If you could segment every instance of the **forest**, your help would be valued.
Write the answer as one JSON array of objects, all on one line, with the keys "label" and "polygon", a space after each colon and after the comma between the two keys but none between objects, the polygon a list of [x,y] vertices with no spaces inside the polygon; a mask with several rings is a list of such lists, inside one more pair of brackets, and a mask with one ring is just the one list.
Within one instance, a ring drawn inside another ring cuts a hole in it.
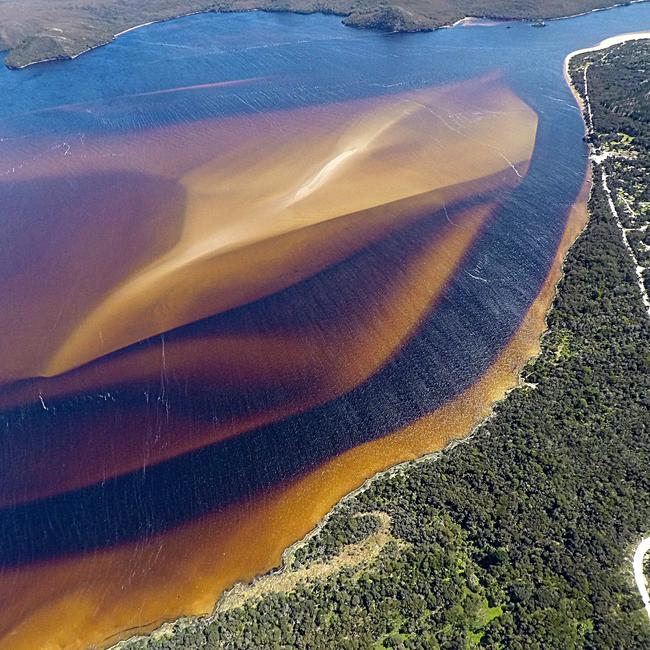
[{"label": "forest", "polygon": [[[468,442],[376,478],[365,490],[343,501],[315,534],[286,558],[284,573],[333,561],[348,547],[378,534],[381,512],[390,523],[390,539],[373,558],[343,567],[325,579],[305,579],[290,590],[262,595],[234,608],[218,608],[212,616],[180,620],[152,636],[134,638],[119,645],[131,649],[196,648],[380,648],[429,649],[506,648],[512,650],[650,648],[650,625],[632,577],[631,557],[639,540],[650,533],[650,325],[638,286],[633,261],[610,210],[601,184],[595,181],[589,202],[590,222],[568,254],[539,357],[524,368],[522,388],[512,391]],[[609,174],[618,212],[627,228],[638,228],[633,249],[647,262],[648,166],[650,161],[649,44],[636,42],[572,59],[571,72],[577,90],[584,94],[583,73],[586,66],[594,129],[586,135],[597,152],[613,152],[602,160]],[[597,163],[593,179],[601,178]]]},{"label": "forest", "polygon": [[[595,108],[593,115],[593,130],[588,136],[591,143],[604,157],[603,163],[615,201],[619,216],[638,264],[644,268],[643,276],[646,290],[648,286],[650,261],[650,185],[647,180],[650,169],[650,114],[648,95],[650,88],[650,47],[646,40],[637,43],[616,46],[604,52],[595,52],[581,57],[579,66],[582,71],[587,65],[589,93]],[[575,80],[583,93],[583,74],[577,74]]]}]

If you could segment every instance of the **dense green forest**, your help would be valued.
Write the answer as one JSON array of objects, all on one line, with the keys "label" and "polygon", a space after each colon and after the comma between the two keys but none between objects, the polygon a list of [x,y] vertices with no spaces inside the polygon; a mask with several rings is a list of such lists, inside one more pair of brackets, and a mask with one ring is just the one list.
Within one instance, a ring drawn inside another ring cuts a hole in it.
[{"label": "dense green forest", "polygon": [[[649,285],[650,251],[650,184],[647,179],[650,172],[650,45],[647,40],[613,47],[605,52],[596,52],[581,57],[577,65],[581,71],[588,65],[588,87],[593,107],[593,129],[589,136],[592,144],[598,152],[609,154],[602,162],[609,178],[609,187],[614,194],[617,210],[638,264],[646,269],[643,274],[646,289]],[[583,75],[577,74],[576,78],[582,93]]]},{"label": "dense green forest", "polygon": [[[650,532],[650,371],[650,326],[641,300],[633,263],[599,182],[590,195],[590,223],[568,255],[541,355],[524,370],[525,387],[512,392],[469,442],[375,479],[367,489],[344,501],[316,534],[290,556],[285,571],[333,560],[345,547],[377,532],[380,511],[390,516],[392,538],[374,559],[344,568],[328,579],[303,582],[290,592],[272,593],[209,617],[179,621],[162,633],[120,644],[129,648],[435,648],[572,649],[650,648],[650,626],[632,577],[630,558],[639,539]],[[581,90],[585,62],[596,131],[588,136],[599,149],[624,150],[628,157],[613,156],[604,161],[615,180],[615,193],[623,192],[639,211],[648,197],[646,165],[650,151],[650,107],[647,100],[650,47],[631,44],[572,62],[575,82]]]}]

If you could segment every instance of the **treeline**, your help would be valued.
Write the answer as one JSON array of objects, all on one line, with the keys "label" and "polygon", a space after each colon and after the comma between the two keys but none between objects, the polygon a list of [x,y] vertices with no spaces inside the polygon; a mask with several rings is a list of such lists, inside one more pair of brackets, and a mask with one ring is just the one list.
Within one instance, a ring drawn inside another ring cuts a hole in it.
[{"label": "treeline", "polygon": [[[628,230],[628,238],[640,265],[646,268],[650,267],[650,186],[648,182],[650,170],[650,41],[638,41],[625,43],[608,49],[584,55],[574,64],[581,69],[588,65],[588,88],[593,111],[594,131],[590,136],[591,143],[600,151],[612,154],[603,163],[608,174],[610,188],[615,196],[616,206],[623,224]],[[646,288],[650,285],[647,270],[644,276]],[[577,74],[576,78],[582,88],[582,76]]]},{"label": "treeline", "polygon": [[[595,184],[590,201],[591,221],[568,255],[540,357],[524,370],[528,387],[512,392],[469,443],[375,480],[367,490],[344,502],[300,555],[301,564],[333,557],[345,545],[375,531],[371,512],[384,511],[391,517],[394,538],[371,563],[342,571],[333,578],[309,582],[288,593],[271,594],[239,608],[175,625],[168,634],[130,640],[126,648],[364,648],[459,649],[479,647],[515,650],[650,648],[650,627],[633,581],[630,559],[635,543],[650,530],[650,331],[629,257],[599,184]],[[620,123],[600,113],[620,106],[642,83],[645,73],[626,68],[626,81],[611,89],[606,102],[594,104],[598,128],[620,129]],[[647,135],[646,122],[634,119],[640,143]],[[619,58],[609,58],[610,73],[616,77]]]}]

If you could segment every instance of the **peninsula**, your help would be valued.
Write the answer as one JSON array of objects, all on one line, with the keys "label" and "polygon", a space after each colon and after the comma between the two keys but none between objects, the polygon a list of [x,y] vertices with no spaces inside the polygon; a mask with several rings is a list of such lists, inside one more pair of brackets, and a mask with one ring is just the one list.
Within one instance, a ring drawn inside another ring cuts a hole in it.
[{"label": "peninsula", "polygon": [[151,0],[145,3],[135,0],[10,0],[0,3],[0,50],[8,51],[4,64],[11,68],[22,68],[36,63],[57,59],[71,59],[91,49],[108,43],[124,32],[145,24],[203,12],[233,12],[258,10],[271,12],[326,13],[342,16],[345,24],[355,27],[404,32],[427,31],[450,25],[466,17],[484,17],[508,20],[538,20],[563,17],[615,6],[617,0],[544,0],[534,3],[522,3],[514,0],[385,0],[378,2],[371,0]]}]

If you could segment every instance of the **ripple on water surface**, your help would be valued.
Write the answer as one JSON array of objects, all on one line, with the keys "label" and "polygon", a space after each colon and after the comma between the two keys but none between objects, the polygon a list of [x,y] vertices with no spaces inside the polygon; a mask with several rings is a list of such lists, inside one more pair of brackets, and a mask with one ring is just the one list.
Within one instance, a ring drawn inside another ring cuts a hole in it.
[{"label": "ripple on water surface", "polygon": [[[6,245],[0,268],[5,308],[0,315],[0,405],[4,427],[0,484],[1,637],[9,647],[83,647],[185,613],[205,612],[227,586],[273,567],[285,546],[303,535],[339,498],[378,470],[433,450],[468,432],[515,381],[517,368],[535,351],[563,253],[583,221],[585,161],[581,121],[562,78],[561,61],[568,50],[584,44],[559,23],[546,31],[502,26],[414,36],[388,36],[349,30],[327,17],[198,16],[144,29],[76,61],[19,72],[23,91],[16,92],[17,76],[0,73],[0,83],[14,91],[1,109],[0,194],[4,207],[0,223]],[[599,38],[634,15],[628,9],[622,19],[585,19],[583,38]],[[521,55],[528,48],[548,48],[546,65],[535,64]]]}]

